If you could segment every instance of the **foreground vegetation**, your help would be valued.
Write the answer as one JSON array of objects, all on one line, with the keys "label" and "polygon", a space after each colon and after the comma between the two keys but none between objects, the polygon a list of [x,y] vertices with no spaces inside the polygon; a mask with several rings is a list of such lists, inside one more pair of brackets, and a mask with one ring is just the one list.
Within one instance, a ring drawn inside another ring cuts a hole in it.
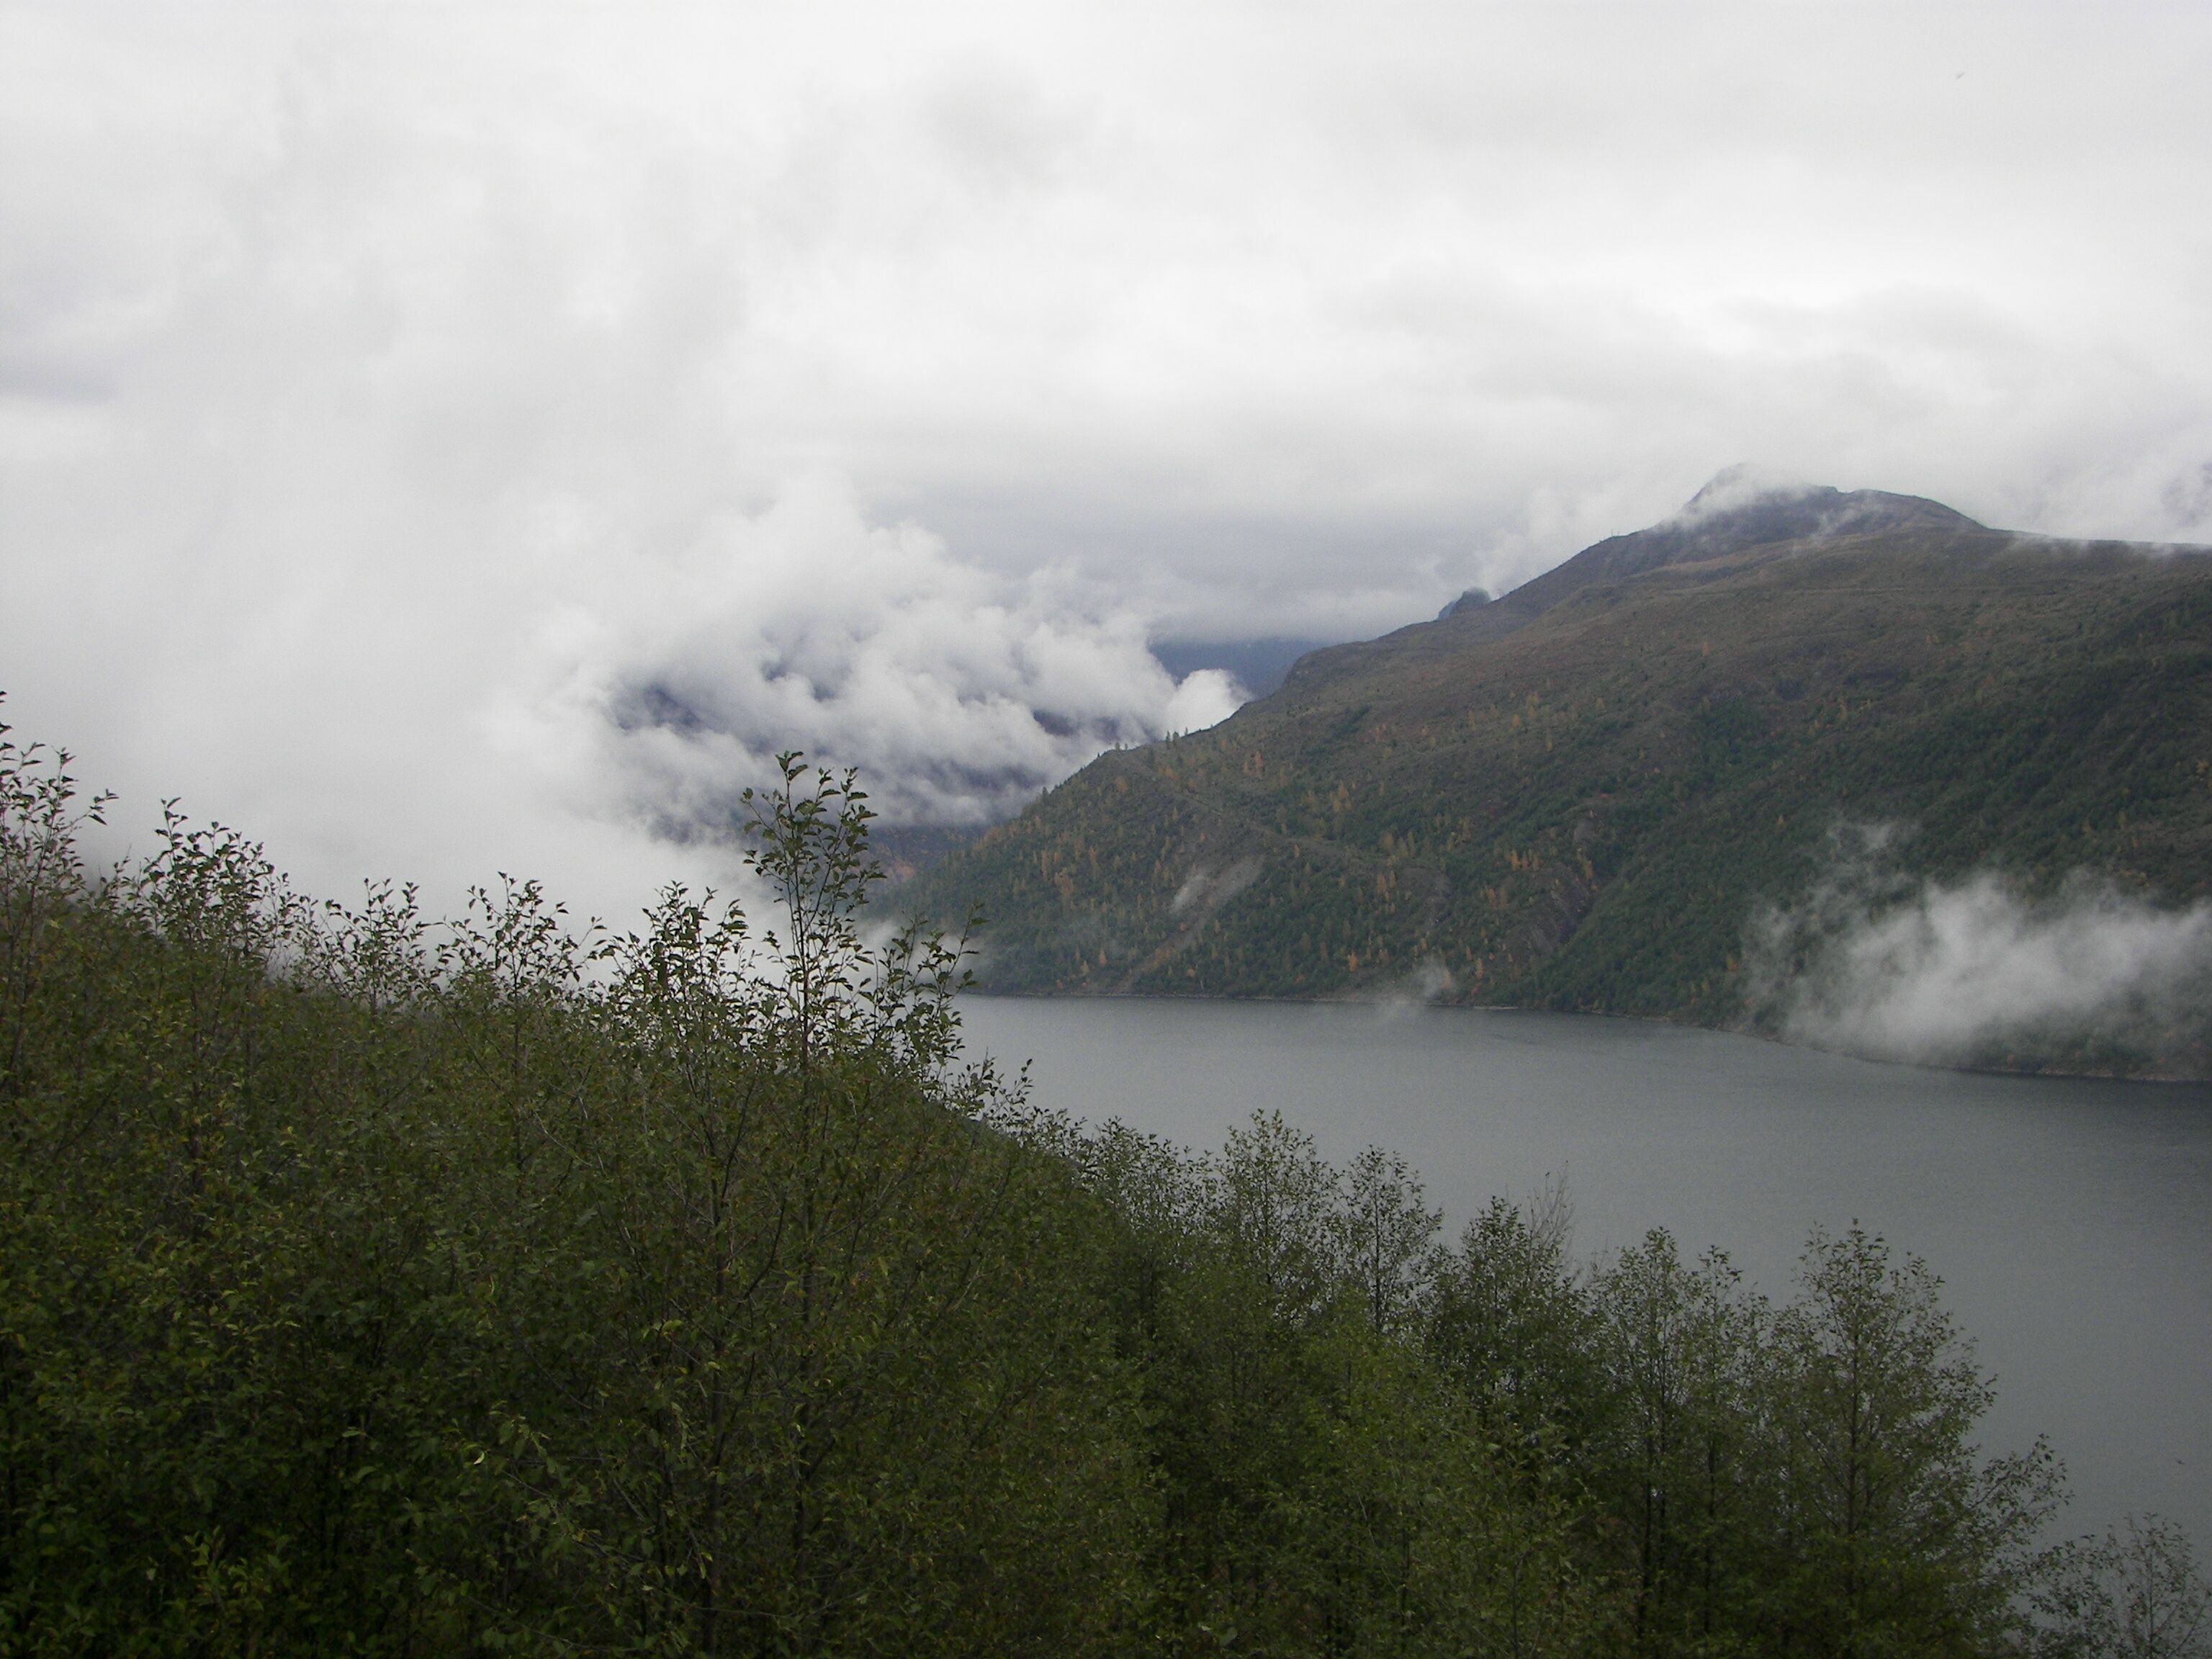
[{"label": "foreground vegetation", "polygon": [[852,783],[786,763],[783,788],[757,803],[753,864],[778,904],[773,932],[711,898],[671,888],[634,933],[576,936],[535,885],[510,882],[437,926],[390,886],[348,908],[301,900],[247,839],[169,815],[143,864],[103,876],[86,868],[76,836],[102,804],[76,795],[64,759],[0,739],[0,1652],[28,1654],[1551,1655],[2185,1653],[2204,1598],[2180,1540],[2154,1524],[2094,1547],[2037,1553],[2058,1481],[2047,1451],[1984,1458],[1972,1437],[1990,1395],[1920,1263],[1856,1230],[1811,1240],[1795,1300],[1771,1307],[1718,1258],[1685,1262],[1664,1233],[1589,1272],[1574,1266],[1558,1206],[1492,1205],[1448,1249],[1410,1171],[1380,1152],[1334,1170],[1278,1120],[1259,1119],[1211,1157],[1030,1111],[1015,1084],[959,1059],[957,947],[912,932],[867,944],[866,808]]}]

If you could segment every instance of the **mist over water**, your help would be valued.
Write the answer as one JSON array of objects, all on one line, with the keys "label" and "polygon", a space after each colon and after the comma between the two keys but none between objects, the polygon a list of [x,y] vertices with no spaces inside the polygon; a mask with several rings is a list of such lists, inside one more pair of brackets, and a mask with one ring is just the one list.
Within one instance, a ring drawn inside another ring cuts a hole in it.
[{"label": "mist over water", "polygon": [[1999,874],[1984,871],[1953,882],[1910,879],[1892,861],[1907,832],[1895,825],[1844,824],[1831,835],[1828,868],[1799,903],[1767,907],[1753,918],[1747,943],[1747,1001],[1757,1024],[1792,1041],[1867,1057],[1925,1064],[2105,1070],[2203,1077],[2212,1057],[2212,902],[2165,908],[2086,871],[2048,896],[2030,896]]},{"label": "mist over water", "polygon": [[1576,1250],[1585,1258],[1637,1242],[1649,1227],[1667,1226],[1689,1254],[1718,1245],[1768,1294],[1785,1296],[1808,1230],[1862,1222],[1943,1276],[1946,1303],[1997,1382],[1997,1405],[1984,1425],[1992,1449],[2016,1449],[2046,1433],[2068,1465],[2075,1501],[2058,1523],[2065,1534],[2100,1529],[2130,1511],[2159,1510],[2212,1538],[2212,1085],[1988,1076],[1887,1065],[1732,1035],[1623,1020],[1481,1011],[1164,1000],[966,999],[970,1048],[1030,1069],[1036,1099],[1093,1121],[1114,1116],[1191,1146],[1211,1146],[1254,1110],[1279,1109],[1339,1164],[1373,1143],[1407,1157],[1455,1231],[1494,1193],[1523,1199],[1563,1176],[1574,1209]]}]

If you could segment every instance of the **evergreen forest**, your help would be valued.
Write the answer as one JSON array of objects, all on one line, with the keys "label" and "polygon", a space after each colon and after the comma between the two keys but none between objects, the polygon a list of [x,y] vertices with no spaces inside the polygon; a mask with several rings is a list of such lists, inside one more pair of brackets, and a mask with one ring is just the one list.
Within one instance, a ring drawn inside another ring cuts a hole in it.
[{"label": "evergreen forest", "polygon": [[1448,1237],[1412,1170],[1380,1149],[1334,1169],[1279,1120],[1260,1117],[1207,1154],[1033,1109],[1018,1079],[963,1059],[957,1014],[965,940],[872,927],[868,808],[855,780],[783,759],[781,786],[750,799],[749,848],[765,913],[672,886],[629,932],[578,926],[534,883],[503,879],[447,921],[390,884],[341,904],[296,894],[249,836],[167,811],[145,859],[96,868],[82,838],[112,803],[78,788],[62,755],[0,733],[0,1653],[13,1655],[1527,1656],[2203,1655],[2212,1627],[2188,1540],[2154,1518],[2066,1543],[2053,1450],[1979,1443],[1990,1389],[1926,1263],[1859,1228],[1811,1236],[1787,1300],[1756,1295],[1720,1255],[1686,1261],[1664,1232],[1595,1263],[1574,1257],[1562,1201],[1496,1202]]}]

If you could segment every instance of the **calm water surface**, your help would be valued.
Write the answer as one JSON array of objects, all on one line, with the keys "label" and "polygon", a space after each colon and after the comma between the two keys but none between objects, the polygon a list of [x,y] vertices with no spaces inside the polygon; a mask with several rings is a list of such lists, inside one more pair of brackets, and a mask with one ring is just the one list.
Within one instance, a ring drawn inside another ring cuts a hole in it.
[{"label": "calm water surface", "polygon": [[1925,1260],[1945,1280],[1947,1303],[1998,1384],[1986,1442],[2009,1449],[2046,1433],[2067,1463],[2075,1497],[2064,1530],[2098,1529],[2126,1512],[2156,1510],[2188,1523],[2203,1551],[2212,1550],[2212,1086],[1982,1077],[1863,1062],[1732,1036],[1637,1022],[1511,1012],[1141,1000],[1047,1000],[963,998],[969,1046],[1013,1067],[1030,1060],[1036,1098],[1091,1121],[1112,1118],[1201,1147],[1257,1109],[1278,1109],[1338,1163],[1371,1143],[1394,1149],[1416,1165],[1452,1230],[1495,1193],[1522,1199],[1559,1176],[1571,1192],[1580,1254],[1606,1253],[1665,1225],[1691,1254],[1717,1245],[1769,1293],[1786,1294],[1808,1230],[1861,1223]]}]

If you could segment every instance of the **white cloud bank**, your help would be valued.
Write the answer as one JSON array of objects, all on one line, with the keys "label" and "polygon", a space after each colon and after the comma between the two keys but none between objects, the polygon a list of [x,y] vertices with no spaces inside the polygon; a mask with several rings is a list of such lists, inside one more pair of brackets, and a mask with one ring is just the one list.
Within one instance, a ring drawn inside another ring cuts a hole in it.
[{"label": "white cloud bank", "polygon": [[1173,680],[1150,654],[1138,617],[1049,569],[1018,581],[953,557],[938,538],[915,526],[871,526],[842,484],[817,478],[795,484],[763,513],[716,520],[679,556],[642,562],[568,598],[539,628],[537,683],[507,690],[507,721],[518,734],[542,723],[547,744],[581,744],[580,779],[617,778],[658,833],[679,840],[726,835],[737,822],[738,793],[774,776],[770,757],[786,748],[860,769],[875,809],[889,824],[974,827],[1009,816],[1105,748],[1209,726],[1235,711],[1242,694],[1230,675],[1208,670]]},{"label": "white cloud bank", "polygon": [[871,524],[843,480],[819,474],[795,481],[756,513],[732,508],[708,516],[675,546],[612,558],[572,525],[539,521],[505,532],[526,541],[509,555],[529,579],[510,589],[454,557],[444,538],[412,548],[398,526],[353,534],[345,512],[306,562],[252,541],[233,544],[231,558],[152,569],[104,616],[101,574],[63,566],[43,573],[52,612],[80,619],[75,629],[18,629],[8,660],[41,695],[11,700],[9,714],[27,733],[79,745],[96,782],[125,784],[142,823],[153,799],[190,785],[186,804],[267,836],[280,860],[319,889],[396,867],[447,898],[499,867],[544,876],[585,909],[620,915],[669,877],[729,883],[744,788],[773,781],[777,751],[799,748],[820,764],[856,767],[887,824],[973,827],[1008,816],[1105,748],[1213,725],[1237,708],[1242,688],[1217,670],[1172,678],[1151,654],[1137,615],[1061,569],[1015,578],[961,559],[921,527]]},{"label": "white cloud bank", "polygon": [[1832,867],[1800,906],[1767,908],[1753,920],[1747,963],[1748,1000],[1757,1019],[1793,1041],[1868,1057],[1930,1064],[2115,1064],[2201,1070],[2212,1050],[2212,902],[2166,909],[2085,873],[2039,900],[1988,872],[1954,882],[1905,880],[1888,864],[1899,832],[1860,826],[1838,832]]}]

